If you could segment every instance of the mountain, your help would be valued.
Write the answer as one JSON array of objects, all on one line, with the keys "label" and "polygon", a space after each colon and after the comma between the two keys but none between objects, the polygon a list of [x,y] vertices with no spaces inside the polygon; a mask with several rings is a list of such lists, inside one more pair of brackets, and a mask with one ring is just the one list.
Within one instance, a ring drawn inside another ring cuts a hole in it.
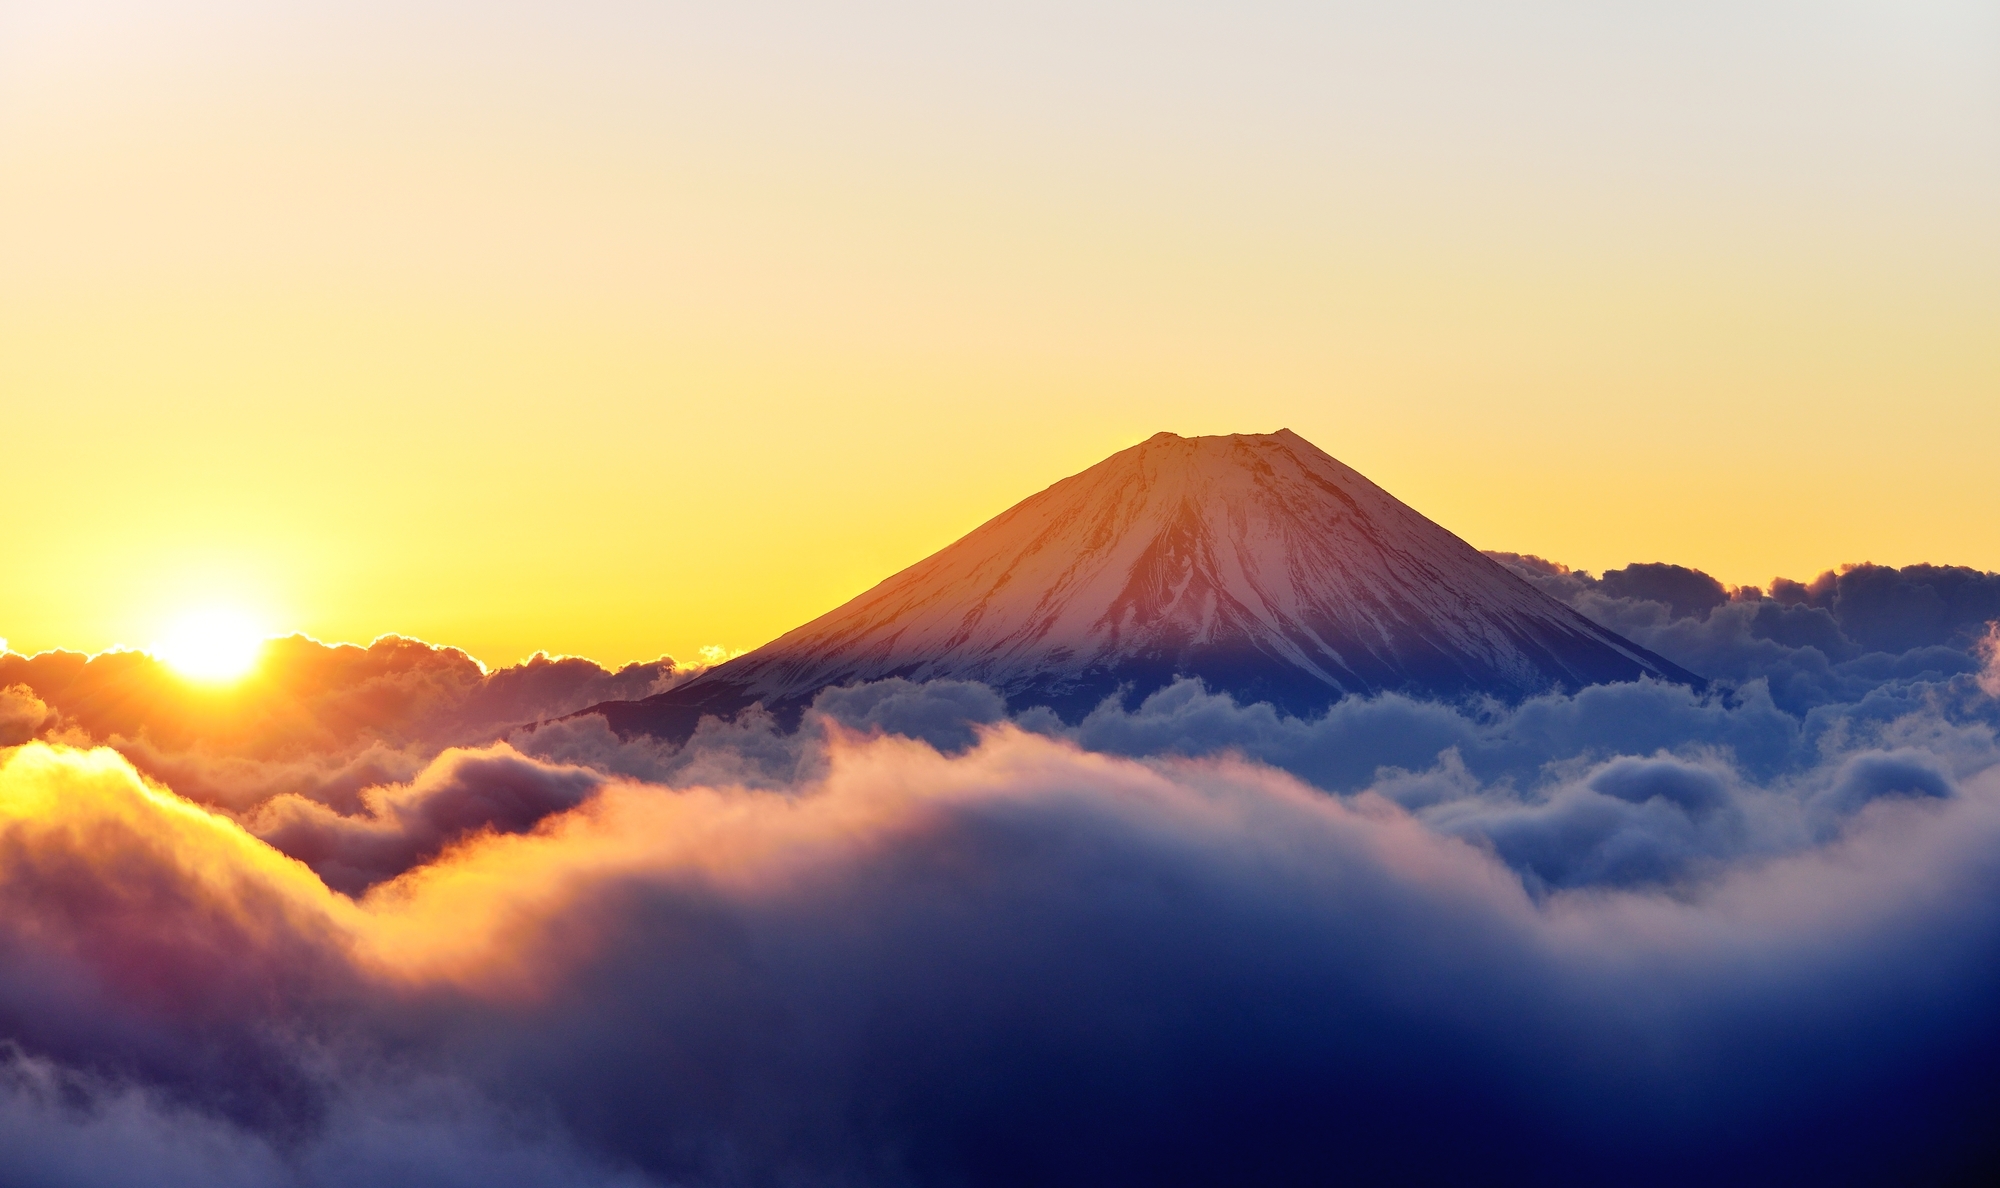
[{"label": "mountain", "polygon": [[757,701],[784,717],[794,716],[824,687],[889,678],[981,680],[999,690],[1014,708],[1046,704],[1071,721],[1116,692],[1140,697],[1182,676],[1194,676],[1246,703],[1268,700],[1289,713],[1309,715],[1346,695],[1396,691],[1444,699],[1486,694],[1513,701],[1550,690],[1650,676],[1698,685],[1699,678],[1591,621],[1544,593],[1289,430],[1272,434],[1183,438],[1165,432],[1057,483],[849,602],[769,643],[654,698],[595,706],[619,733],[685,737],[704,713],[727,717]]}]

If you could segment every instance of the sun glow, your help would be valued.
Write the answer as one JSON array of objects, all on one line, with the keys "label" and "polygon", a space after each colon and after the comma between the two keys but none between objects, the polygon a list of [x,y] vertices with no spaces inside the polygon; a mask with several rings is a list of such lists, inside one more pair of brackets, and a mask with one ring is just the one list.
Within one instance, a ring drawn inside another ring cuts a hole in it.
[{"label": "sun glow", "polygon": [[197,680],[218,682],[234,680],[246,675],[255,667],[264,647],[264,633],[250,617],[234,611],[217,609],[190,614],[177,621],[164,639],[150,649],[154,655],[184,676]]}]

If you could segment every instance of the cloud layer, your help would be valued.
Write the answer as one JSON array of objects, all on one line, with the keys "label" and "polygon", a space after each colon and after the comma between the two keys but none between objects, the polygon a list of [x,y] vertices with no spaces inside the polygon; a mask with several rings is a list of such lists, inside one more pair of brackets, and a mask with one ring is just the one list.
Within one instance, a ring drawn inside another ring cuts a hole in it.
[{"label": "cloud layer", "polygon": [[[494,1135],[557,1182],[1154,1183],[1370,1178],[1678,1182],[1697,1172],[1744,1183],[1782,1170],[1842,1182],[1925,1157],[1984,1158],[1976,1120],[1996,1103],[1984,1072],[2000,1037],[2000,767],[1955,781],[1907,755],[1850,758],[1804,800],[1834,796],[1828,836],[1738,864],[1760,795],[1717,766],[1626,758],[1599,765],[1508,826],[1413,814],[1380,792],[1333,798],[1266,766],[1233,759],[1119,760],[1003,725],[955,757],[913,740],[830,733],[820,779],[780,792],[613,782],[523,833],[485,833],[351,901],[228,821],[154,789],[116,755],[28,745],[0,768],[0,846],[7,855],[0,1016],[19,1044],[0,1117],[36,1119],[47,1168],[96,1159],[95,1132],[203,1178],[207,1150],[248,1182],[325,1182],[372,1159],[383,1182],[457,1182],[438,1159]],[[1553,863],[1538,895],[1515,874],[1513,849]],[[437,779],[464,778],[469,757],[455,753]],[[502,748],[482,760],[534,766]]]},{"label": "cloud layer", "polygon": [[196,801],[247,811],[278,793],[293,793],[351,811],[364,788],[411,779],[445,747],[492,741],[518,725],[564,716],[601,701],[640,698],[668,689],[694,672],[668,658],[609,671],[585,659],[537,657],[490,673],[460,650],[387,635],[365,648],[294,636],[268,642],[254,679],[217,689],[190,684],[143,652],[0,654],[0,746],[34,737],[113,746],[146,772]]},{"label": "cloud layer", "polygon": [[674,678],[544,661],[512,676],[462,673],[449,651],[395,641],[300,663],[336,665],[214,719],[117,703],[118,680],[0,671],[0,941],[0,1184],[958,1184],[1942,1182],[1991,1170],[2000,1024],[2000,685],[1979,582],[1944,571],[1843,574],[1753,597],[1659,565],[1596,578],[1514,562],[1672,659],[1720,677],[1707,693],[1646,681],[1502,705],[1353,699],[1303,721],[1186,682],[1067,724],[969,683],[892,681],[824,692],[796,731],[757,713],[704,725],[684,747],[616,736],[593,714],[553,720],[610,685]]}]

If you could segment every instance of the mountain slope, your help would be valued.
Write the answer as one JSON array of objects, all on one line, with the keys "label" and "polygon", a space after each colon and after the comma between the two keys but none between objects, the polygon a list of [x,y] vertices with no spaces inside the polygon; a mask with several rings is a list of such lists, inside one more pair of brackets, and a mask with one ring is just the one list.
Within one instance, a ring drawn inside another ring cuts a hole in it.
[{"label": "mountain slope", "polygon": [[1696,684],[1700,679],[1613,633],[1540,591],[1287,429],[1274,434],[1187,438],[1161,433],[1027,499],[960,540],[827,614],[658,698],[595,707],[622,733],[686,734],[703,713],[727,715],[759,700],[773,710],[797,712],[822,687],[890,677],[971,679],[992,684],[1017,708],[1042,703],[1071,718],[1123,687],[1140,696],[1186,674],[1248,701],[1267,700],[1292,713],[1312,713],[1346,694],[1397,691],[1440,698],[1484,694],[1508,699],[1647,675]]}]

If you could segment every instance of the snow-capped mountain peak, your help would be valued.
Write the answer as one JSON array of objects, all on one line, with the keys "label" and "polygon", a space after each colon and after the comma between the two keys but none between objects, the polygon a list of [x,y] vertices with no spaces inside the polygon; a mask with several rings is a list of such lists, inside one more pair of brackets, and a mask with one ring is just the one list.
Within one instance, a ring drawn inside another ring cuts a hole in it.
[{"label": "snow-capped mountain peak", "polygon": [[1050,487],[848,603],[658,698],[598,708],[623,732],[684,733],[701,712],[729,713],[757,700],[774,709],[802,706],[821,688],[888,677],[972,679],[993,685],[1017,707],[1044,703],[1071,717],[1121,689],[1141,695],[1186,674],[1248,701],[1271,700],[1290,712],[1308,713],[1345,695],[1393,691],[1448,698],[1482,693],[1512,699],[1547,690],[1642,676],[1694,682],[1699,679],[1558,603],[1288,429],[1271,434],[1183,438],[1164,432]]}]

